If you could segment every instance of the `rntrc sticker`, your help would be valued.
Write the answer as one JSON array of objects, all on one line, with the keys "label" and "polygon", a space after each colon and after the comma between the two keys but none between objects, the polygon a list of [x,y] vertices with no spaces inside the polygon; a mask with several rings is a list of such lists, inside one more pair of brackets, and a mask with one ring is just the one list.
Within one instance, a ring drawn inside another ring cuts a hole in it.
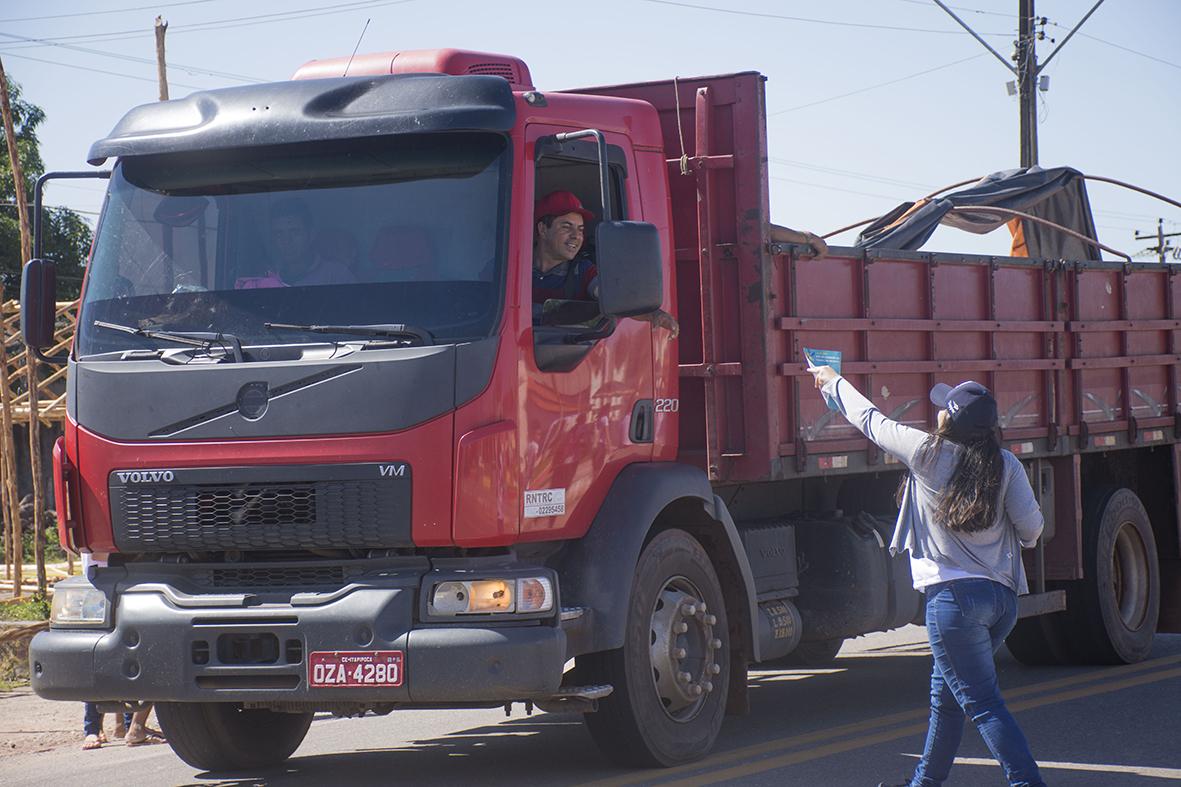
[{"label": "rntrc sticker", "polygon": [[564,488],[526,491],[524,495],[524,518],[531,518],[548,517],[562,515],[566,513]]}]

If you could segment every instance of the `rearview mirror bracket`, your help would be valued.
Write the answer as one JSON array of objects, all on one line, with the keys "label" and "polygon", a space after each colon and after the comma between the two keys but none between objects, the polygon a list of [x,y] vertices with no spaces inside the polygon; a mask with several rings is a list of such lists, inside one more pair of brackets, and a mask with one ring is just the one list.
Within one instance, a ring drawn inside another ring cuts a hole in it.
[{"label": "rearview mirror bracket", "polygon": [[21,298],[21,332],[26,345],[38,360],[50,364],[59,365],[68,361],[68,353],[49,356],[44,354],[44,348],[52,345],[56,315],[56,266],[54,262],[43,258],[43,190],[47,181],[59,179],[110,179],[112,170],[90,171],[51,172],[43,175],[36,181],[34,193],[33,230],[33,258],[25,263],[22,273]]}]

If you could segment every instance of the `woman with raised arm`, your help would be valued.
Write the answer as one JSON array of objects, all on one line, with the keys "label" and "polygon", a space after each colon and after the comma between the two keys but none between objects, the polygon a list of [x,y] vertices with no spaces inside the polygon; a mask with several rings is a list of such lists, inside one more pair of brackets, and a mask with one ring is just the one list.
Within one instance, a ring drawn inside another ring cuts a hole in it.
[{"label": "woman with raised arm", "polygon": [[890,547],[892,555],[903,549],[909,553],[914,587],[926,595],[926,625],[933,658],[929,726],[924,752],[909,783],[911,787],[940,786],[948,776],[963,733],[965,716],[973,721],[1012,786],[1044,786],[1024,734],[1005,705],[998,684],[994,654],[1017,621],[1017,595],[1029,592],[1019,549],[1033,546],[1043,530],[1043,518],[1021,461],[999,445],[996,402],[986,387],[968,380],[954,387],[938,383],[929,394],[939,411],[937,429],[930,434],[889,419],[830,366],[809,367],[818,388],[832,400],[847,419],[877,445],[909,468],[898,493],[899,515]]}]

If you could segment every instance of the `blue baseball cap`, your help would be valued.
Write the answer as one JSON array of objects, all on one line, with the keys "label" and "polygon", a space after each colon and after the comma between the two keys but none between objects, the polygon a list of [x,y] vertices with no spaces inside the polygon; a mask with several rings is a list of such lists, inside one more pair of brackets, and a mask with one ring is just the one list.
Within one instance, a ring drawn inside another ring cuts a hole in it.
[{"label": "blue baseball cap", "polygon": [[947,410],[954,426],[954,431],[964,434],[976,434],[988,432],[997,425],[998,408],[995,399],[987,388],[974,381],[964,381],[953,387],[943,383],[936,384],[930,391],[930,401],[938,407]]}]

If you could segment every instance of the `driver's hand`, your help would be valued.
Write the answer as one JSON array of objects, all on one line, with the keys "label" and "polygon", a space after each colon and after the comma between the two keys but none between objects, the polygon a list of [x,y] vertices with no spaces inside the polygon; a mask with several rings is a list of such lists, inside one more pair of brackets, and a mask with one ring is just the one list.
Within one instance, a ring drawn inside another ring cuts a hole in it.
[{"label": "driver's hand", "polygon": [[828,246],[824,239],[810,232],[804,233],[808,243],[816,254],[818,256],[827,256],[829,252]]},{"label": "driver's hand", "polygon": [[670,314],[662,310],[658,310],[647,316],[653,327],[666,329],[670,332],[669,341],[676,339],[679,335],[679,325],[675,318]]}]

